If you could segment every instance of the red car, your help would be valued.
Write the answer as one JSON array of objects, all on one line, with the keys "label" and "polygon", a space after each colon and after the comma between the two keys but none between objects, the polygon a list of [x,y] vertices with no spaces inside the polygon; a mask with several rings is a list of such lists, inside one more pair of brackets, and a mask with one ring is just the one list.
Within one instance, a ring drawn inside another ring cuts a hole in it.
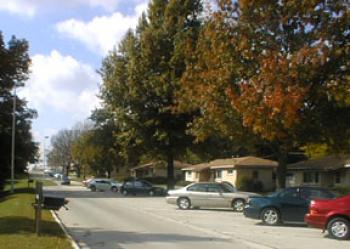
[{"label": "red car", "polygon": [[342,240],[350,238],[350,194],[342,197],[334,199],[328,200],[318,199],[311,201],[309,208],[309,213],[305,215],[305,221],[308,225],[325,230],[327,229],[329,235],[333,238]]}]

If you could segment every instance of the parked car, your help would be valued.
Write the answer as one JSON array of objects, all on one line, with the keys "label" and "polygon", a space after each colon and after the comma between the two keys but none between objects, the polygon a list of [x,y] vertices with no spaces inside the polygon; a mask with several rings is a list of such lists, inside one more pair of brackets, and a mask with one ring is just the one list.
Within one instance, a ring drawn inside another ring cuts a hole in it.
[{"label": "parked car", "polygon": [[269,195],[264,197],[256,197],[250,198],[244,209],[244,215],[249,218],[260,219],[267,225],[276,225],[282,222],[297,222],[304,223],[304,217],[308,210],[309,205],[312,199],[318,198],[319,199],[331,199],[335,197],[335,195],[327,189],[315,187],[308,187],[291,187]]},{"label": "parked car", "polygon": [[205,182],[207,183],[193,183],[183,188],[176,190],[172,190],[168,192],[168,196],[166,197],[167,203],[172,204],[176,204],[181,209],[188,209],[192,207],[197,208],[203,207],[222,208],[233,208],[233,210],[241,212],[243,208],[249,197],[258,196],[258,194],[246,192],[240,192],[236,190],[233,186],[226,183]]},{"label": "parked car", "polygon": [[309,209],[309,213],[306,214],[305,218],[305,222],[310,226],[318,228],[323,229],[323,231],[327,230],[329,235],[333,238],[342,240],[350,238],[350,194],[342,197],[334,199],[328,200],[324,200],[318,199],[311,201]]},{"label": "parked car", "polygon": [[143,180],[134,180],[130,180],[124,181],[123,185],[121,186],[120,191],[124,196],[131,194],[136,195],[147,195],[151,196],[158,195],[165,195],[166,192],[164,188],[158,187],[153,186],[150,182]]},{"label": "parked car", "polygon": [[62,175],[61,180],[61,185],[70,185],[70,178],[68,176],[64,175]]},{"label": "parked car", "polygon": [[92,180],[94,180],[94,178],[89,178],[83,181],[82,182],[83,186],[87,187],[88,189],[89,187],[89,185]]},{"label": "parked car", "polygon": [[88,184],[88,188],[90,188],[92,192],[99,191],[107,191],[118,192],[119,189],[121,185],[119,182],[111,180],[112,179],[92,179]]}]

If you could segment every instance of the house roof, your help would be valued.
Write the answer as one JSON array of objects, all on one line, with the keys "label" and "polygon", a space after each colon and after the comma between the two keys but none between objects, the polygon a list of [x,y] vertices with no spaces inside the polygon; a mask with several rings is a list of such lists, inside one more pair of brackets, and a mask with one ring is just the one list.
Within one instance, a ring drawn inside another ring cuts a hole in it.
[{"label": "house roof", "polygon": [[214,169],[233,168],[257,168],[255,167],[264,168],[273,168],[278,166],[278,162],[270,160],[251,156],[247,156],[247,157],[234,158],[224,159],[218,159],[210,162],[210,169]]},{"label": "house roof", "polygon": [[350,154],[345,154],[341,155],[332,155],[317,159],[308,160],[299,162],[298,163],[290,164],[287,167],[288,170],[311,170],[315,169],[324,171],[335,170],[343,168],[350,168]]},{"label": "house roof", "polygon": [[[166,164],[165,164],[161,162],[149,162],[151,163],[144,164],[134,167],[130,169],[131,171],[134,170],[149,168],[155,168],[162,167],[166,167]],[[174,168],[176,169],[180,169],[191,166],[190,165],[190,164],[185,163],[178,161],[175,160],[174,163]]]},{"label": "house roof", "polygon": [[199,164],[193,165],[192,166],[184,168],[181,170],[188,171],[192,171],[199,172],[206,169],[209,169],[210,165],[207,163],[203,163]]},{"label": "house roof", "polygon": [[214,160],[208,163],[204,163],[195,165],[190,166],[192,167],[183,168],[183,170],[202,171],[200,170],[209,169],[214,169],[235,168],[249,168],[247,167],[256,168],[256,167],[263,168],[270,168],[277,167],[277,162],[261,158],[249,156],[247,157],[236,158],[220,159]]}]

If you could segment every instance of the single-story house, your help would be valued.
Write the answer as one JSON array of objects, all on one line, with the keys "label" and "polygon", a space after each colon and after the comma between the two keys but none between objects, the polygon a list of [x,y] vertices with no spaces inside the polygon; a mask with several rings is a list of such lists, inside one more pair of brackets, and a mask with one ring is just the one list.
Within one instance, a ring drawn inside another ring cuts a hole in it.
[{"label": "single-story house", "polygon": [[229,182],[233,185],[236,186],[245,179],[254,181],[258,181],[262,183],[264,190],[271,190],[275,188],[275,181],[276,177],[275,170],[278,164],[275,161],[249,156],[248,157],[221,159],[214,160],[208,163],[197,164],[183,169],[185,172],[185,180],[192,182],[202,182],[211,181],[222,182],[224,181]]},{"label": "single-story house", "polygon": [[245,180],[248,180],[261,183],[264,190],[271,190],[275,189],[276,176],[275,171],[278,163],[274,161],[256,157],[250,156],[245,157],[214,160],[209,163],[212,174],[211,176],[213,181],[219,182],[226,181],[237,187],[241,183]]},{"label": "single-story house", "polygon": [[205,182],[210,181],[210,175],[211,177],[210,169],[210,165],[207,163],[201,163],[203,164],[198,164],[187,167],[182,169],[185,173],[185,181],[192,182]]},{"label": "single-story house", "polygon": [[[167,166],[165,162],[161,161],[156,161],[158,162],[152,162],[135,167],[130,169],[130,175],[133,177],[141,178],[152,177],[166,177],[167,175]],[[182,168],[188,167],[191,165],[189,164],[183,163],[179,161],[174,161],[174,175],[177,180],[182,180],[183,178],[183,173]]]},{"label": "single-story house", "polygon": [[342,185],[340,186],[350,185],[350,155],[332,155],[321,158],[303,161],[296,163],[287,165],[287,171],[286,186],[298,186],[302,185],[311,186],[332,187]]}]

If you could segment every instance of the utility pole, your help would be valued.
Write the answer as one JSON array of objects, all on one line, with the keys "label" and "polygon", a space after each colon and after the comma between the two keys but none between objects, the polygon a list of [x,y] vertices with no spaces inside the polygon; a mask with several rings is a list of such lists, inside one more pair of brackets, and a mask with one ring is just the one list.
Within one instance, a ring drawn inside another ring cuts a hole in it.
[{"label": "utility pole", "polygon": [[13,107],[12,130],[12,135],[11,154],[11,193],[14,193],[14,180],[15,162],[15,139],[16,121],[16,84],[14,87],[13,103]]}]

